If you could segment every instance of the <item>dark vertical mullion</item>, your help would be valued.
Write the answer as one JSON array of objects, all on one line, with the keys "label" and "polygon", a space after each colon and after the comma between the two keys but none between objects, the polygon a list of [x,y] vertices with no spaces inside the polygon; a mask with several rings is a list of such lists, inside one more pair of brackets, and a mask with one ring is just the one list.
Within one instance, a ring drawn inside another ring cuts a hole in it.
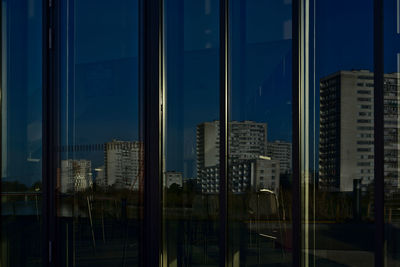
[{"label": "dark vertical mullion", "polygon": [[220,179],[219,192],[219,213],[220,219],[219,224],[220,234],[219,241],[220,259],[219,266],[223,267],[228,265],[228,244],[227,240],[228,236],[227,234],[228,220],[227,208],[228,203],[227,200],[228,188],[227,184],[228,176],[228,136],[229,109],[228,105],[229,89],[229,79],[228,75],[229,71],[229,6],[229,0],[220,0],[220,11],[219,9],[220,23],[219,27],[220,35],[220,49],[219,53],[220,57],[219,65],[220,71],[219,75],[220,83],[220,146],[219,150],[220,166],[220,170],[219,175]]},{"label": "dark vertical mullion", "polygon": [[144,193],[143,197],[144,205],[142,231],[140,246],[141,248],[141,266],[160,266],[162,224],[161,209],[161,188],[162,182],[160,178],[162,177],[161,143],[162,133],[161,121],[162,111],[162,90],[161,86],[162,80],[162,0],[142,0],[139,2],[140,30],[140,47],[139,51],[140,63],[139,71],[140,75],[139,81],[140,89],[143,94],[144,108],[144,122],[143,120],[144,134],[143,138],[144,144],[145,172],[144,175]]},{"label": "dark vertical mullion", "polygon": [[43,219],[43,229],[44,233],[42,242],[43,246],[43,256],[42,260],[43,266],[51,266],[50,261],[51,256],[49,252],[50,250],[50,243],[53,237],[50,228],[51,224],[50,219],[52,213],[50,205],[51,199],[51,189],[50,182],[51,172],[49,164],[50,154],[50,141],[49,139],[50,135],[49,131],[50,121],[49,115],[50,107],[49,108],[50,98],[49,93],[51,90],[51,76],[49,72],[49,58],[50,60],[49,49],[49,5],[48,0],[43,0],[42,27],[42,102],[42,186],[43,197],[42,201],[43,205],[42,213]]},{"label": "dark vertical mullion", "polygon": [[43,221],[43,266],[57,266],[56,245],[56,196],[55,191],[58,174],[58,156],[57,148],[58,144],[59,100],[58,102],[59,88],[57,85],[58,78],[57,57],[57,48],[58,43],[55,37],[58,33],[56,19],[56,15],[58,8],[54,0],[43,0],[42,41],[42,121],[42,147],[42,163],[43,207],[42,211]]},{"label": "dark vertical mullion", "polygon": [[299,142],[300,133],[299,129],[300,125],[299,124],[300,108],[299,104],[300,76],[300,27],[301,23],[300,10],[300,0],[293,0],[292,3],[292,59],[292,103],[293,103],[292,110],[292,146],[293,144],[292,153],[292,164],[293,168],[292,187],[292,239],[293,247],[292,254],[293,266],[300,266],[301,252],[301,220],[300,213],[301,209],[300,184],[300,160],[299,155],[300,151]]},{"label": "dark vertical mullion", "polygon": [[374,0],[374,85],[374,164],[375,168],[374,169],[375,196],[374,200],[375,212],[375,266],[383,266],[384,262],[384,73],[383,22],[383,0]]},{"label": "dark vertical mullion", "polygon": [[[2,104],[4,100],[3,97],[3,88],[2,84],[3,78],[3,67],[7,68],[5,67],[7,66],[3,66],[2,53],[0,53],[0,74],[1,72],[0,79],[0,175],[2,175],[3,166],[2,165],[2,160],[3,150],[2,146],[3,140],[2,136],[3,128],[2,120],[3,114],[3,108]],[[2,22],[3,18],[2,16],[3,12],[3,6],[4,5],[0,4],[0,28],[2,33],[0,36],[0,51],[3,51],[3,26]],[[2,243],[3,239],[2,233],[3,235],[2,219],[0,219],[0,243],[1,241]],[[0,200],[2,204],[2,184],[0,181]],[[2,250],[0,250],[0,265],[2,264],[3,254]],[[0,205],[0,216],[2,216],[2,205]],[[1,180],[2,176],[0,176]]]}]

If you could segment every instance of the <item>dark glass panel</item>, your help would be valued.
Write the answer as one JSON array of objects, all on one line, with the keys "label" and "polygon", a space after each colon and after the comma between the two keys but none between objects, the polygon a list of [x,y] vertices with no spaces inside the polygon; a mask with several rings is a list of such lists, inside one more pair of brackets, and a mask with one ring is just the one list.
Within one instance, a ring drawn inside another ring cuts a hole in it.
[{"label": "dark glass panel", "polygon": [[164,89],[165,101],[164,119],[163,192],[164,197],[163,214],[163,249],[165,253],[163,259],[163,266],[218,266],[219,256],[218,240],[219,234],[219,203],[218,199],[219,185],[218,169],[219,164],[219,1],[205,0],[197,1],[167,0],[164,3],[164,44],[165,56],[164,61],[165,85]]},{"label": "dark glass panel", "polygon": [[1,176],[0,195],[1,199],[0,260],[0,265],[5,267],[12,266],[41,266],[42,231],[41,226],[42,155],[42,11],[42,0],[27,1],[19,0],[2,0],[1,5],[1,115]]},{"label": "dark glass panel", "polygon": [[275,0],[271,1],[256,1],[230,0],[230,66],[231,70],[230,119],[228,126],[229,159],[228,188],[229,202],[228,206],[229,230],[229,256],[232,266],[291,266],[291,237],[292,221],[291,216],[292,158],[292,1]]},{"label": "dark glass panel", "polygon": [[304,27],[302,31],[303,36],[302,51],[303,68],[301,85],[304,98],[301,109],[302,129],[301,135],[302,149],[302,222],[302,248],[304,252],[303,264],[307,266],[373,266],[374,262],[374,124],[373,23],[373,1],[354,0],[350,1],[315,1],[305,1],[303,17]]},{"label": "dark glass panel", "polygon": [[61,133],[60,156],[60,173],[57,179],[57,202],[59,253],[60,257],[59,262],[62,266],[137,266],[139,247],[139,199],[141,186],[143,182],[143,144],[139,138],[138,47],[138,0],[124,0],[110,1],[104,0],[89,1],[62,1],[61,16]]}]

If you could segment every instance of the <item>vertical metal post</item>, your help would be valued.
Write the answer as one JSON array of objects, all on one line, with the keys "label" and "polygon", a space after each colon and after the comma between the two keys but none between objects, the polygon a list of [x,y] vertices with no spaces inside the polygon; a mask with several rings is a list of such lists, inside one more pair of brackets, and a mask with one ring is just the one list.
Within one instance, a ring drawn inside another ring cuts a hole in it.
[{"label": "vertical metal post", "polygon": [[228,135],[229,109],[228,105],[229,101],[229,91],[230,87],[229,80],[229,6],[229,0],[220,0],[220,49],[219,53],[220,55],[220,112],[220,148],[219,152],[220,168],[219,175],[220,179],[219,194],[219,212],[220,220],[219,222],[220,226],[219,249],[220,259],[219,266],[223,267],[228,265],[228,230],[227,232],[228,224],[228,219],[227,208],[228,203],[227,199],[228,191],[228,154],[229,148]]},{"label": "vertical metal post", "polygon": [[56,216],[56,193],[55,191],[58,177],[59,157],[58,149],[59,141],[59,109],[60,105],[59,100],[59,38],[58,17],[59,7],[58,2],[50,0],[43,0],[42,41],[42,84],[42,147],[42,160],[43,206],[42,210],[43,218],[43,228],[44,232],[43,239],[43,266],[57,266],[57,240],[56,235],[57,231]]},{"label": "vertical metal post", "polygon": [[383,25],[384,21],[383,14],[383,0],[374,0],[374,168],[374,186],[375,226],[375,266],[384,266],[384,68]]},{"label": "vertical metal post", "polygon": [[[2,58],[3,50],[3,30],[7,30],[3,28],[3,4],[0,3],[0,28],[1,32],[0,37],[0,49],[1,53],[0,54],[0,179],[2,178],[3,170],[2,161],[3,163],[2,155],[3,157],[3,149],[2,145],[3,141],[2,135],[3,129],[3,124],[2,120],[3,116],[3,101],[5,101],[3,98],[3,67],[7,67],[3,65],[3,56]],[[2,205],[0,204],[0,266],[3,264],[2,259],[6,258],[3,254],[3,236],[2,217],[1,219],[2,213]],[[2,202],[2,184],[0,181],[0,203],[3,203]]]},{"label": "vertical metal post", "polygon": [[42,25],[42,201],[43,231],[44,235],[42,237],[43,250],[42,265],[45,266],[51,266],[49,260],[51,258],[49,241],[51,238],[51,232],[49,228],[51,223],[49,217],[50,217],[51,209],[50,205],[51,191],[49,183],[51,174],[48,164],[48,159],[50,158],[49,151],[49,134],[48,130],[49,126],[49,122],[48,113],[50,109],[48,106],[49,100],[48,92],[50,91],[50,78],[48,73],[49,67],[48,68],[49,62],[48,63],[49,55],[49,4],[48,0],[43,0]]},{"label": "vertical metal post", "polygon": [[292,241],[293,247],[292,254],[293,266],[300,266],[301,244],[301,220],[300,213],[301,209],[300,180],[300,148],[299,144],[300,132],[299,128],[300,124],[299,116],[300,116],[299,94],[300,88],[300,27],[301,23],[300,10],[300,0],[293,0],[292,3],[292,60],[292,124],[292,141],[293,145],[292,162],[293,169],[292,186]]},{"label": "vertical metal post", "polygon": [[162,131],[162,85],[163,80],[162,73],[162,64],[163,60],[162,45],[163,41],[162,34],[162,0],[139,0],[139,7],[140,24],[139,45],[139,56],[140,60],[139,75],[139,80],[140,90],[143,95],[143,130],[144,152],[145,165],[143,199],[144,204],[143,219],[140,247],[140,266],[160,266],[161,262],[161,252],[162,218],[161,214],[162,202],[161,180],[162,174],[162,150],[161,142],[163,134]]}]

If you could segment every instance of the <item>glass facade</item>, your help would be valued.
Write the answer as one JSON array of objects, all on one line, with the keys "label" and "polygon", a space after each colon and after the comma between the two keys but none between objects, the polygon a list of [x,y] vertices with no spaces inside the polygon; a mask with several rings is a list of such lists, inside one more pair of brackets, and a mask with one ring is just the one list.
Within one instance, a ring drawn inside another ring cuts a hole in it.
[{"label": "glass facade", "polygon": [[228,193],[228,254],[234,266],[256,266],[291,265],[291,231],[292,221],[290,212],[291,208],[292,174],[292,54],[292,6],[290,1],[253,1],[231,0],[229,4],[230,8],[230,74],[230,106],[228,112],[228,171],[227,175]]},{"label": "glass facade", "polygon": [[56,203],[58,254],[61,260],[58,266],[106,266],[123,264],[127,266],[138,266],[139,224],[139,189],[143,181],[143,142],[139,140],[138,44],[138,1],[65,1],[61,7],[60,40],[60,116],[59,121],[60,139],[58,170],[56,185]]},{"label": "glass facade", "polygon": [[310,41],[304,43],[304,63],[310,67],[304,66],[303,85],[304,103],[301,103],[304,121],[301,137],[304,142],[301,147],[303,157],[302,162],[301,185],[302,247],[304,251],[302,264],[306,266],[334,266],[338,265],[349,266],[374,266],[374,232],[375,228],[374,197],[374,78],[373,22],[373,1],[337,1],[333,2],[309,1],[309,9],[303,9],[310,26],[304,29],[304,39]]},{"label": "glass facade", "polygon": [[61,1],[49,0],[1,0],[0,10],[1,76],[0,98],[1,104],[0,267],[23,266],[307,266],[400,266],[400,229],[399,138],[400,0],[345,0],[333,1],[305,0],[114,0]]},{"label": "glass facade", "polygon": [[219,254],[218,240],[219,226],[218,216],[219,198],[218,170],[216,169],[219,164],[219,31],[219,6],[217,1],[197,1],[165,0],[164,5],[164,86],[164,92],[163,160],[164,164],[162,181],[163,197],[163,237],[162,250],[166,252],[166,257],[163,257],[163,266],[218,266]]},{"label": "glass facade", "polygon": [[42,221],[42,83],[42,25],[42,0],[32,1],[1,1],[1,102],[1,206],[1,227],[0,266],[42,266],[42,248],[41,237],[43,233]]}]

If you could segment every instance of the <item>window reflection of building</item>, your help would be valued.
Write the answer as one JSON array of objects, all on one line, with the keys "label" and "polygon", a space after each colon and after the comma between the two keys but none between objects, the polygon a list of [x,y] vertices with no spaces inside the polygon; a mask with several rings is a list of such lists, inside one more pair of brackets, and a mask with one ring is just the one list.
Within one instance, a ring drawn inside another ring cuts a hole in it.
[{"label": "window reflection of building", "polygon": [[277,141],[272,142],[268,142],[267,145],[266,152],[267,150],[267,156],[271,157],[271,158],[279,161],[281,174],[286,174],[291,173],[292,169],[292,144],[288,142],[276,140]]},{"label": "window reflection of building", "polygon": [[97,168],[95,168],[96,177],[95,178],[95,182],[97,186],[103,187],[107,185],[106,183],[105,172],[105,167],[104,165]]},{"label": "window reflection of building", "polygon": [[[319,184],[321,189],[332,191],[353,191],[353,180],[360,179],[364,191],[373,181],[374,175],[374,124],[373,120],[374,92],[374,73],[364,70],[354,70],[352,71],[340,71],[321,79],[320,86],[320,124],[319,159]],[[384,80],[385,130],[385,183],[391,184],[393,189],[399,187],[398,177],[399,167],[399,149],[398,144],[399,114],[398,110],[399,84],[396,74],[385,74]]]},{"label": "window reflection of building", "polygon": [[391,194],[395,192],[399,193],[400,185],[400,149],[399,145],[400,113],[399,109],[400,105],[400,77],[399,73],[384,74],[384,154],[385,166],[384,164],[385,188],[386,193]]},{"label": "window reflection of building", "polygon": [[[261,156],[259,158],[247,160],[234,160],[230,161],[229,176],[229,187],[231,192],[238,193],[257,191],[264,189],[268,189],[277,192],[279,188],[280,174],[279,161],[270,159],[269,157]],[[207,167],[202,170],[199,181],[201,184],[201,191],[204,193],[219,193],[219,165],[215,166]]]},{"label": "window reflection of building", "polygon": [[218,157],[219,153],[219,121],[214,121],[212,122],[206,122],[202,123],[197,126],[196,142],[197,162],[197,176],[198,178],[202,170],[207,167],[216,166],[219,161]]},{"label": "window reflection of building", "polygon": [[232,159],[238,159],[243,160],[256,158],[260,155],[266,155],[265,146],[267,139],[267,123],[259,123],[251,121],[245,121],[241,122],[233,121],[229,123],[229,157]]},{"label": "window reflection of building", "polygon": [[[229,123],[229,170],[230,174],[229,182],[230,190],[237,193],[241,192],[254,191],[262,189],[278,190],[281,170],[280,167],[280,160],[285,167],[285,171],[288,172],[291,165],[291,147],[290,143],[283,143],[274,142],[278,145],[273,146],[274,154],[276,158],[266,156],[267,150],[267,124],[250,121],[244,121],[242,122],[234,121]],[[219,139],[219,120],[212,122],[205,122],[197,126],[197,177],[198,183],[203,193],[214,193],[219,192],[219,166],[218,161]],[[284,155],[279,155],[279,153],[284,153]]]},{"label": "window reflection of building", "polygon": [[[261,155],[265,155],[265,146],[267,138],[267,123],[259,123],[251,121],[246,121],[240,122],[234,121],[229,123],[229,156],[233,159],[240,159],[242,160],[255,158]],[[214,166],[218,164],[219,146],[220,145],[219,138],[219,121],[215,121],[211,122],[203,122],[197,126],[197,165],[198,171],[205,167]]]},{"label": "window reflection of building", "polygon": [[106,186],[112,186],[118,189],[127,188],[125,189],[137,190],[139,189],[140,179],[143,167],[143,150],[141,142],[135,142],[114,140],[105,144],[105,149],[104,154],[105,160],[105,175],[104,182],[100,182]]},{"label": "window reflection of building", "polygon": [[78,160],[67,159],[61,161],[61,187],[60,191],[63,193],[72,192],[83,191],[89,188],[92,184],[91,161],[82,159]]}]

